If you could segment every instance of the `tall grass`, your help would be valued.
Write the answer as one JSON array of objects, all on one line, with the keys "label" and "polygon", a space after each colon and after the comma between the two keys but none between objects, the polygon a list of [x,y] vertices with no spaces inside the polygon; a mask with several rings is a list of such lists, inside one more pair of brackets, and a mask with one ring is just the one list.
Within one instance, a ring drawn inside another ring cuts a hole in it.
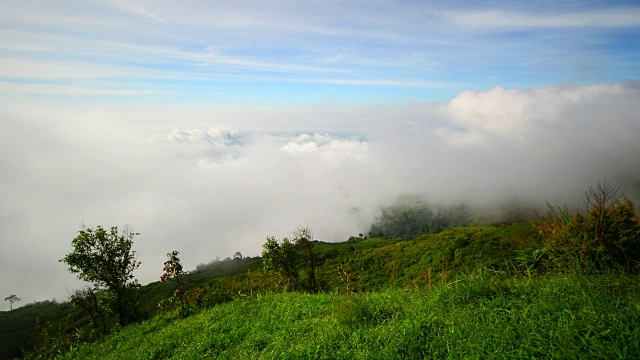
[{"label": "tall grass", "polygon": [[398,288],[372,293],[347,294],[329,293],[314,295],[296,293],[278,294],[272,293],[238,300],[208,309],[183,320],[176,314],[168,313],[138,325],[125,328],[97,343],[81,345],[60,357],[66,359],[183,359],[206,358],[233,359],[393,359],[420,358],[448,359],[467,358],[485,359],[520,358],[570,359],[601,358],[632,359],[640,353],[640,277],[636,275],[619,276],[611,275],[584,276],[579,282],[574,274],[543,277],[507,276],[503,273],[485,270],[471,272],[448,283],[434,284],[431,290],[420,288]]}]

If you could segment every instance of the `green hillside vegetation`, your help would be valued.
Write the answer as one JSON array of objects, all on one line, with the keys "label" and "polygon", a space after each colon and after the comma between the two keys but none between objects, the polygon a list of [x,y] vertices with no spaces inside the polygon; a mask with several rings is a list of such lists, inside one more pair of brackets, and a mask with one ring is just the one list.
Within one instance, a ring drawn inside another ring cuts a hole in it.
[{"label": "green hillside vegetation", "polygon": [[3,358],[16,357],[22,355],[21,348],[30,349],[37,343],[45,344],[46,331],[52,331],[56,333],[61,333],[72,332],[77,327],[82,327],[87,322],[81,315],[73,313],[73,309],[71,303],[59,303],[55,301],[43,301],[25,305],[11,311],[0,312],[0,353]]},{"label": "green hillside vegetation", "polygon": [[358,294],[335,294],[270,293],[241,299],[199,312],[186,319],[179,319],[176,314],[166,313],[135,326],[129,327],[98,342],[71,347],[60,359],[185,359],[206,358],[229,359],[299,359],[304,358],[367,359],[440,358],[546,358],[569,359],[601,358],[632,359],[640,352],[639,280],[637,276],[624,277],[599,275],[579,284],[570,276],[537,277],[533,278],[508,276],[501,272],[478,272],[472,278],[460,278],[451,283],[434,285],[432,289],[394,289]]},{"label": "green hillside vegetation", "polygon": [[[47,326],[42,326],[43,314],[22,308],[0,314],[3,356],[21,356],[24,347],[27,358],[137,358],[142,359],[187,358],[262,358],[266,359],[323,358],[365,359],[376,358],[632,358],[640,352],[640,223],[632,203],[618,195],[618,189],[605,182],[588,191],[586,211],[571,214],[564,208],[552,207],[535,221],[507,223],[493,226],[447,223],[448,229],[429,227],[428,232],[406,237],[412,231],[401,233],[385,231],[386,237],[351,236],[347,241],[336,243],[300,239],[298,228],[290,240],[268,238],[261,257],[243,257],[239,252],[232,257],[197,266],[194,271],[183,273],[184,293],[172,282],[156,282],[137,288],[137,323],[122,328],[113,316],[109,320],[110,334],[102,336],[85,310],[73,310],[70,304],[47,304]],[[290,241],[291,257],[278,257],[277,247]],[[467,219],[462,207],[451,216]],[[285,268],[276,266],[278,261],[289,261]],[[5,323],[10,330],[11,338],[4,336]],[[167,269],[182,269],[177,258],[177,262]],[[293,271],[293,282],[284,282]],[[388,214],[405,214],[397,209]],[[401,228],[401,221],[389,222]]]},{"label": "green hillside vegetation", "polygon": [[[507,269],[510,263],[515,261],[513,249],[523,242],[532,230],[530,223],[516,223],[497,227],[460,227],[444,231],[438,234],[422,235],[407,241],[375,238],[353,237],[342,243],[314,242],[314,250],[320,264],[319,275],[326,292],[345,292],[345,281],[340,279],[338,268],[349,273],[352,289],[361,292],[379,291],[390,287],[425,286],[444,279],[453,272],[487,265],[494,269]],[[279,291],[278,278],[274,274],[264,271],[260,257],[246,257],[214,261],[208,264],[202,264],[185,276],[191,297],[200,306],[225,302],[239,297],[271,291]],[[0,323],[3,329],[10,329],[11,336],[3,337],[3,353],[11,357],[22,356],[22,349],[29,350],[35,344],[39,346],[50,345],[36,327],[36,315],[25,312],[25,306],[10,312],[0,313]],[[51,316],[45,316],[46,312],[42,312],[41,318],[47,326],[48,337],[72,342],[77,335],[76,328],[83,324],[89,330],[91,320],[86,312],[75,309],[69,303],[51,304],[55,309]],[[145,318],[151,318],[160,310],[156,304],[170,297],[175,289],[158,281],[143,286],[138,290],[140,309]],[[88,340],[96,338],[87,330],[81,334]],[[73,321],[69,321],[69,313],[73,313]],[[112,318],[109,326],[115,325]],[[22,319],[19,323],[14,319]],[[4,325],[11,323],[11,327]]]},{"label": "green hillside vegetation", "polygon": [[463,204],[452,206],[433,204],[423,199],[412,197],[402,197],[394,204],[383,209],[381,215],[372,226],[369,232],[369,237],[374,237],[392,239],[413,239],[416,235],[438,232],[445,229],[457,226],[466,226],[471,224],[474,220],[474,215],[467,205]]}]

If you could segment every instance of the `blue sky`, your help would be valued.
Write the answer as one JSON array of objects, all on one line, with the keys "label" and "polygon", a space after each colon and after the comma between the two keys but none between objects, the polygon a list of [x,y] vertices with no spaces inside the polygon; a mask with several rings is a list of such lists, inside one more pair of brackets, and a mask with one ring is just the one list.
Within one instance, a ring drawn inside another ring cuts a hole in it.
[{"label": "blue sky", "polygon": [[0,18],[0,90],[4,96],[37,96],[71,98],[88,96],[104,98],[123,96],[134,102],[137,96],[164,103],[182,101],[233,103],[287,106],[336,99],[348,102],[446,101],[466,89],[482,90],[497,86],[527,88],[566,83],[582,84],[636,80],[639,70],[640,6],[635,2],[587,1],[541,1],[522,3],[486,1],[423,2],[419,1],[275,1],[183,1],[65,1],[61,2],[21,1],[7,5]]},{"label": "blue sky", "polygon": [[257,256],[266,236],[285,237],[299,225],[311,227],[319,240],[343,241],[353,234],[366,233],[385,207],[403,196],[420,196],[437,203],[465,203],[484,214],[499,216],[515,203],[527,209],[544,207],[546,201],[578,207],[585,187],[605,178],[620,183],[635,200],[640,198],[640,5],[633,1],[336,1],[162,1],[41,1],[4,1],[0,6],[0,170],[0,264],[0,289],[23,298],[23,303],[54,298],[61,300],[82,284],[59,263],[81,226],[129,226],[141,234],[134,244],[143,264],[135,275],[143,283],[158,280],[168,251],[179,250],[186,269],[241,251],[245,256]]}]

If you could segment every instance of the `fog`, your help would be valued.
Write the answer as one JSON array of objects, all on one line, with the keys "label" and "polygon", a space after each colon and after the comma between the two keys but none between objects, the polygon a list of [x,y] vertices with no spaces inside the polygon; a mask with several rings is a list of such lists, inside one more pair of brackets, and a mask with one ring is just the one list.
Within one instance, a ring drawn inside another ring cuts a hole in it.
[{"label": "fog", "polygon": [[19,306],[29,302],[55,298],[62,302],[79,283],[58,260],[70,250],[70,243],[82,226],[129,226],[139,233],[134,246],[142,265],[135,275],[143,283],[158,280],[167,251],[178,250],[187,269],[241,251],[244,256],[258,256],[266,236],[286,237],[297,225],[312,227],[318,240],[343,241],[353,234],[366,233],[382,207],[405,195],[420,195],[439,203],[465,203],[488,209],[514,202],[535,208],[549,202],[579,206],[585,187],[605,178],[620,183],[629,195],[637,198],[640,186],[640,86],[635,83],[597,83],[583,86],[568,85],[520,90],[497,87],[484,91],[463,91],[447,102],[367,105],[347,105],[336,102],[294,108],[242,109],[200,106],[194,107],[97,104],[70,106],[41,102],[1,103],[0,164],[3,170],[0,176],[0,235],[2,242],[0,283],[7,296],[15,293],[23,299]]}]

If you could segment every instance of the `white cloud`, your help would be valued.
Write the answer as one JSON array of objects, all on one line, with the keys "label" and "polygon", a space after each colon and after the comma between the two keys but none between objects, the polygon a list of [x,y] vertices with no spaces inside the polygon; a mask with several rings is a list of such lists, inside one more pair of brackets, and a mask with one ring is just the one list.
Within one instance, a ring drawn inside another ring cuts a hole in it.
[{"label": "white cloud", "polygon": [[[524,142],[528,144],[542,139],[531,137],[554,126],[562,128],[571,127],[575,132],[563,134],[573,138],[597,135],[607,136],[608,133],[615,132],[614,138],[618,136],[616,128],[611,128],[608,119],[602,116],[603,109],[610,111],[611,102],[621,99],[629,100],[638,94],[634,88],[626,88],[619,84],[608,84],[600,83],[586,86],[559,86],[527,90],[507,89],[498,87],[485,91],[464,91],[441,107],[441,112],[449,121],[449,125],[438,130],[438,134],[446,138],[451,142],[461,146],[490,145],[493,141],[508,142]],[[631,120],[626,115],[616,122],[627,122]]]},{"label": "white cloud", "polygon": [[[537,86],[565,81],[613,81],[633,77],[637,51],[629,41],[634,38],[640,11],[637,7],[613,8],[587,4],[572,12],[561,6],[502,6],[489,9],[468,4],[457,11],[445,4],[402,3],[394,4],[383,2],[359,4],[341,2],[269,4],[253,1],[210,3],[187,1],[176,3],[161,1],[112,2],[106,1],[68,1],[54,4],[25,0],[14,4],[0,15],[0,23],[7,24],[0,32],[0,77],[23,85],[3,84],[3,92],[26,97],[33,95],[95,96],[176,94],[180,96],[203,96],[203,88],[234,102],[265,97],[285,102],[298,93],[290,88],[306,84],[315,88],[304,95],[314,101],[340,96],[386,98],[385,87],[400,88],[413,99],[423,95],[422,89],[433,89],[423,96],[445,100],[463,89],[493,87],[501,80],[503,85]],[[366,88],[366,92],[355,93],[348,85]],[[129,83],[137,83],[138,89],[127,88]],[[524,31],[512,35],[512,29]]]},{"label": "white cloud", "polygon": [[112,84],[106,88],[102,85],[96,89],[94,84],[81,83],[79,84],[74,83],[62,84],[34,83],[27,83],[0,81],[0,94],[16,96],[29,95],[46,95],[69,96],[94,96],[98,95],[115,96],[132,96],[155,95],[167,95],[173,93],[173,91],[162,89],[151,89],[139,88],[126,84]]},{"label": "white cloud", "polygon": [[221,146],[225,147],[229,145],[237,145],[242,142],[237,137],[237,130],[221,127],[213,127],[205,130],[195,129],[183,130],[175,129],[168,134],[159,138],[170,142],[181,143],[194,143],[203,142],[208,143],[215,147]]},{"label": "white cloud", "polygon": [[308,82],[315,82],[346,85],[367,86],[383,86],[406,87],[418,87],[439,88],[451,86],[452,83],[442,82],[436,82],[413,80],[408,79],[406,80],[397,80],[375,79],[321,79],[319,80],[305,80]]},{"label": "white cloud", "polygon": [[157,21],[163,24],[167,24],[167,21],[155,13],[151,11],[146,7],[142,5],[138,4],[131,0],[125,1],[116,1],[117,6],[121,7],[124,10],[133,14]]},{"label": "white cloud", "polygon": [[283,144],[279,147],[285,152],[293,154],[329,152],[334,153],[343,153],[350,156],[359,157],[359,154],[366,150],[366,142],[356,137],[344,137],[336,136],[325,133],[304,133],[297,136],[289,137],[280,136],[278,139]]},{"label": "white cloud", "polygon": [[213,127],[206,129],[175,129],[166,134],[152,137],[152,139],[159,140],[179,145],[176,151],[181,152],[193,161],[202,165],[227,163],[247,156],[248,148],[268,148],[270,152],[278,150],[301,161],[319,162],[324,166],[335,168],[346,162],[353,161],[366,161],[367,155],[367,142],[359,137],[334,135],[327,133],[304,133],[293,135],[262,133],[254,132],[250,134],[243,134],[233,129],[218,127]]},{"label": "white cloud", "polygon": [[328,103],[315,107],[264,111],[222,110],[215,107],[176,110],[172,104],[151,108],[90,104],[83,106],[54,105],[37,101],[11,103],[7,98],[1,99],[0,166],[5,170],[0,177],[2,238],[10,240],[0,259],[7,269],[25,269],[19,276],[1,273],[0,284],[30,301],[49,297],[66,298],[65,288],[77,285],[59,262],[81,225],[130,225],[142,234],[135,243],[143,264],[137,275],[143,283],[157,279],[166,251],[180,250],[187,267],[241,250],[245,255],[257,255],[266,235],[285,236],[297,225],[310,225],[320,240],[338,241],[366,231],[382,205],[402,194],[422,194],[437,201],[500,202],[515,198],[541,205],[546,201],[579,205],[583,187],[605,176],[633,188],[640,178],[639,141],[640,88],[632,84],[595,84],[587,86],[561,86],[523,90],[495,88],[480,92],[462,92],[448,103],[401,106],[359,107]]},{"label": "white cloud", "polygon": [[446,16],[454,22],[462,26],[473,28],[540,28],[605,27],[619,28],[630,27],[640,27],[640,10],[636,7],[625,8],[603,9],[584,11],[567,11],[560,13],[545,13],[543,9],[538,13],[527,13],[496,9],[496,10],[456,11],[445,12]]},{"label": "white cloud", "polygon": [[209,165],[218,165],[233,161],[242,155],[244,140],[238,136],[238,131],[233,129],[221,127],[212,127],[204,130],[200,129],[175,129],[167,134],[151,137],[154,139],[176,144],[181,145],[177,150],[185,155],[192,160],[204,166]]},{"label": "white cloud", "polygon": [[462,128],[466,132],[479,132],[486,135],[493,134],[501,136],[513,136],[515,129],[522,128],[524,124],[532,114],[530,110],[530,97],[518,90],[506,90],[500,86],[484,92],[466,91],[453,98],[443,109],[444,114],[454,126]]}]

